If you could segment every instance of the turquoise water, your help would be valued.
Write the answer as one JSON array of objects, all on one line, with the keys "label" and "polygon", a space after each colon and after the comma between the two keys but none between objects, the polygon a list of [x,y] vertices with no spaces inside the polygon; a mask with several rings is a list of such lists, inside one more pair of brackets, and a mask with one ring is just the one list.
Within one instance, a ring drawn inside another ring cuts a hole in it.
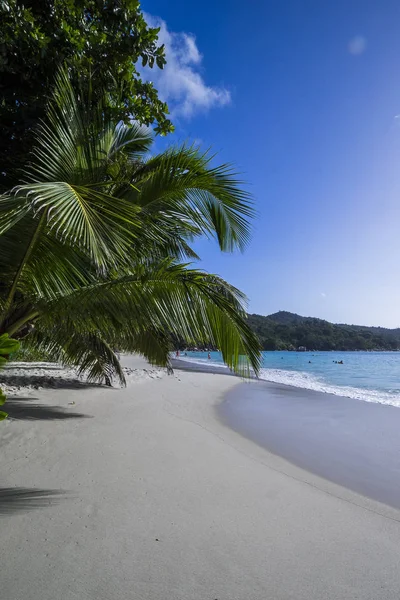
[{"label": "turquoise water", "polygon": [[[265,380],[294,386],[358,399],[366,401],[388,404],[400,407],[400,352],[307,352],[303,353],[291,352],[263,352],[263,366],[260,377]],[[206,352],[188,352],[186,358],[182,352],[180,359],[201,364],[210,364],[225,369],[220,353],[212,351],[210,361]],[[334,362],[343,360],[343,365]]]}]

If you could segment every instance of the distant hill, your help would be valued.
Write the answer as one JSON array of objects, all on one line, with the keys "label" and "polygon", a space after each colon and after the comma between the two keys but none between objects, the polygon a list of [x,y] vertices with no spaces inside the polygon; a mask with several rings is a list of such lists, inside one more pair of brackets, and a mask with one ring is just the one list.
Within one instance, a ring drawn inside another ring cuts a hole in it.
[{"label": "distant hill", "polygon": [[[284,324],[288,324],[300,323],[306,321],[310,317],[305,317],[297,314],[286,311],[280,311],[265,317],[277,323]],[[254,315],[257,316],[262,316],[260,315]]]},{"label": "distant hill", "polygon": [[400,329],[388,329],[380,327],[374,327],[340,324],[334,324],[324,320],[310,317],[305,317],[285,311],[280,311],[268,316],[253,314],[248,314],[248,321],[251,328],[256,332],[260,339],[264,350],[293,350],[301,346],[311,350],[400,350]]}]

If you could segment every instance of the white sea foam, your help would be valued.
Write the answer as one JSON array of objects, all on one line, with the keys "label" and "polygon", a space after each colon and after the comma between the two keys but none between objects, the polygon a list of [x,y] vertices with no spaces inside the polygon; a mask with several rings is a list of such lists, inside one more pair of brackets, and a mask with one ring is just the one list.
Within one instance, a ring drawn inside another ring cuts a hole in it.
[{"label": "white sea foam", "polygon": [[[348,386],[337,386],[328,383],[314,375],[306,372],[269,368],[263,368],[260,372],[260,379],[271,382],[324,393],[332,394],[364,401],[378,403],[400,407],[400,394],[396,394],[372,389],[365,389]],[[228,368],[223,363],[198,357],[180,357],[180,360],[204,366],[206,365],[223,370]]]},{"label": "white sea foam", "polygon": [[266,368],[261,370],[260,378],[270,382],[293,386],[299,388],[305,389],[347,397],[368,402],[372,402],[396,406],[400,407],[400,394],[392,394],[382,391],[370,389],[364,389],[347,386],[336,386],[323,381],[314,375],[305,372]]}]

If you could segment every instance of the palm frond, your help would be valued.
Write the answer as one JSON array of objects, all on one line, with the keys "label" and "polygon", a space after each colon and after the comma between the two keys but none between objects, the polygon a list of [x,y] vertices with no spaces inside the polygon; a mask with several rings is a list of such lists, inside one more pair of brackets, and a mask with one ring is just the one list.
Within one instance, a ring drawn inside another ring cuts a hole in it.
[{"label": "palm frond", "polygon": [[[260,348],[258,340],[247,324],[243,303],[245,298],[243,294],[220,278],[180,264],[171,264],[168,260],[163,263],[136,269],[135,273],[112,279],[73,293],[44,306],[41,320],[54,319],[54,315],[63,315],[74,320],[80,330],[101,331],[105,339],[113,339],[118,345],[118,332],[129,330],[133,344],[151,328],[166,335],[173,333],[190,344],[208,343],[220,349],[227,365],[238,373],[247,373],[250,365],[257,375],[260,364]],[[164,365],[168,362],[166,347]],[[80,307],[76,315],[76,306]]]},{"label": "palm frond", "polygon": [[87,252],[97,266],[103,266],[112,262],[114,256],[127,252],[140,232],[141,226],[136,207],[120,199],[84,186],[74,186],[66,182],[45,182],[43,183],[32,183],[19,186],[15,189],[15,196],[25,198],[30,202],[33,218],[46,214],[46,231],[53,230],[60,239]]},{"label": "palm frond", "polygon": [[242,189],[243,182],[236,178],[236,174],[230,165],[222,165],[211,168],[210,163],[213,157],[206,153],[202,153],[194,147],[183,147],[170,149],[151,159],[144,165],[138,168],[134,174],[137,190],[124,189],[125,196],[139,205],[146,214],[168,214],[177,219],[195,223],[201,233],[216,237],[222,251],[231,251],[235,248],[244,249],[250,238],[249,218],[254,217],[254,212],[251,195]]},{"label": "palm frond", "polygon": [[31,163],[25,166],[20,184],[0,198],[0,331],[16,332],[37,346],[42,346],[65,364],[77,366],[94,379],[124,378],[113,348],[141,353],[152,363],[168,366],[173,336],[195,344],[206,343],[220,348],[225,362],[238,373],[248,373],[250,366],[257,374],[260,364],[259,342],[247,325],[243,294],[220,278],[176,262],[198,257],[190,245],[200,235],[216,238],[222,251],[243,250],[250,236],[249,220],[254,214],[252,200],[229,165],[214,166],[214,157],[193,147],[172,148],[150,159],[146,158],[153,138],[149,130],[135,123],[130,126],[114,122],[107,107],[107,97],[94,108],[70,83],[67,70],[61,70],[57,75],[54,93],[46,119],[38,129]]},{"label": "palm frond", "polygon": [[42,350],[51,356],[53,360],[57,361],[66,366],[75,367],[79,375],[85,375],[88,381],[95,382],[110,382],[116,377],[121,385],[126,385],[125,376],[117,356],[108,343],[95,331],[82,331],[77,328],[75,322],[70,319],[65,319],[46,327],[41,326],[40,320],[35,328],[24,341],[24,347]]},{"label": "palm frond", "polygon": [[151,129],[136,122],[128,125],[121,122],[111,128],[111,134],[108,146],[107,158],[110,160],[119,159],[121,152],[125,152],[131,161],[140,160],[149,152],[153,141],[153,135]]},{"label": "palm frond", "polygon": [[139,156],[148,150],[151,138],[146,128],[135,125],[130,127],[105,121],[101,106],[89,110],[73,89],[65,71],[61,70],[57,76],[53,100],[49,107],[47,121],[41,124],[36,134],[36,145],[32,153],[32,162],[25,170],[26,182],[18,186],[10,193],[0,199],[0,235],[29,213],[34,218],[46,213],[46,230],[54,229],[60,239],[87,251],[97,266],[102,267],[112,262],[114,256],[128,252],[138,234],[141,224],[138,215],[138,207],[123,198],[113,196],[110,190],[115,183],[111,172],[118,155],[122,163],[131,155]]},{"label": "palm frond", "polygon": [[9,192],[0,196],[0,236],[1,236],[16,225],[30,213],[31,208],[29,203],[26,198],[23,196],[16,197],[15,194]]}]

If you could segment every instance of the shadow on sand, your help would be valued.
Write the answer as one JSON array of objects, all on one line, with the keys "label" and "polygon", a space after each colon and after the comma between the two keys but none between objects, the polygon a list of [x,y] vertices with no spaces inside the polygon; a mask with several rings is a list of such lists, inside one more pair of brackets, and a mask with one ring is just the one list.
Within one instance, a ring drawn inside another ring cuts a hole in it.
[{"label": "shadow on sand", "polygon": [[62,408],[58,406],[44,405],[34,403],[36,398],[12,396],[9,396],[3,408],[8,414],[9,418],[17,420],[60,420],[84,418],[92,418],[91,416],[82,413],[72,412],[67,409]]},{"label": "shadow on sand", "polygon": [[104,387],[102,384],[60,377],[55,377],[51,375],[42,375],[24,374],[22,373],[18,375],[7,375],[2,374],[0,377],[0,384],[23,387],[28,385],[39,388],[40,387],[52,389],[82,389]]},{"label": "shadow on sand", "polygon": [[10,488],[0,488],[0,517],[22,512],[26,512],[40,508],[44,508],[58,504],[62,499],[66,497],[65,492],[58,490],[30,488],[12,487]]}]

